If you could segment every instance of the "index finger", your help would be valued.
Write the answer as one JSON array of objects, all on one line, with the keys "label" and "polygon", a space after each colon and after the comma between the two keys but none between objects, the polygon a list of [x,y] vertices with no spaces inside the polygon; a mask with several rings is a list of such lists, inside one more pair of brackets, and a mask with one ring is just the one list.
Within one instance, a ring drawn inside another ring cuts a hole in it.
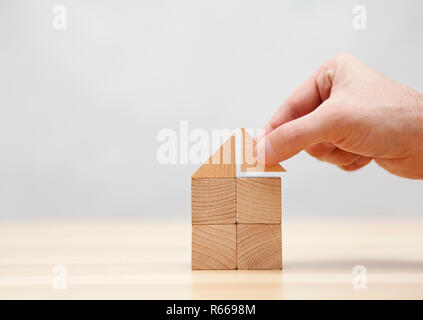
[{"label": "index finger", "polygon": [[333,79],[335,75],[336,65],[335,58],[326,63],[321,67],[308,79],[293,92],[265,126],[264,135],[268,134],[283,124],[301,117],[313,111],[324,101],[329,98],[332,87]]}]

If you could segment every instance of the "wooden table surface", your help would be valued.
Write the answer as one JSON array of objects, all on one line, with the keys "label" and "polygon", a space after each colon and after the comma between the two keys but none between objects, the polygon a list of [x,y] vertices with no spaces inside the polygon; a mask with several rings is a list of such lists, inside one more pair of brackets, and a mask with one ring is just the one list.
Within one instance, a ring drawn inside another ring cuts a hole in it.
[{"label": "wooden table surface", "polygon": [[[318,221],[283,221],[283,271],[190,271],[190,224],[178,222],[151,222],[135,221],[32,223],[3,223],[0,227],[0,299],[46,299],[210,299],[341,299],[345,298],[360,299],[423,298],[423,220],[396,221],[368,220],[335,221],[326,219]],[[363,273],[363,267],[358,267],[360,274],[353,273],[354,266],[364,266],[367,273]],[[357,284],[365,284],[366,288],[357,288]]]}]

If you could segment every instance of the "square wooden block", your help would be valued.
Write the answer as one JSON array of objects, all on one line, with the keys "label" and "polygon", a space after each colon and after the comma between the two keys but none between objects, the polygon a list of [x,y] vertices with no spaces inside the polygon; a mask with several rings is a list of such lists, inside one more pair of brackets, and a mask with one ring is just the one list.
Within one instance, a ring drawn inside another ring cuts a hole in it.
[{"label": "square wooden block", "polygon": [[253,223],[268,224],[281,224],[281,178],[237,178],[237,187],[237,223],[246,224]]},{"label": "square wooden block", "polygon": [[237,224],[237,269],[246,270],[278,270],[282,269],[282,247],[281,224],[272,224],[268,225],[264,224]]},{"label": "square wooden block", "polygon": [[236,269],[236,224],[231,225],[192,225],[192,270],[223,270]]},{"label": "square wooden block", "polygon": [[236,224],[236,182],[235,178],[191,178],[191,198],[192,220],[192,224]]}]

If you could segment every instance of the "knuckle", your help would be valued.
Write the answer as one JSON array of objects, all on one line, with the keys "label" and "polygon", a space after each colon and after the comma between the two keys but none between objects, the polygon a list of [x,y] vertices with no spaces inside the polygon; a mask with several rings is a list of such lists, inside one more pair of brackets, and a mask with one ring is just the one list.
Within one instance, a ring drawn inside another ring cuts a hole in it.
[{"label": "knuckle", "polygon": [[336,122],[341,120],[345,118],[345,113],[343,110],[343,109],[335,107],[336,106],[328,106],[327,114],[328,118],[330,121],[334,121]]},{"label": "knuckle", "polygon": [[338,62],[342,62],[352,60],[354,58],[351,54],[343,52],[342,52],[338,54],[337,54],[334,59]]},{"label": "knuckle", "polygon": [[325,114],[326,112],[326,119],[329,123],[329,127],[334,131],[339,131],[345,128],[345,124],[350,120],[350,116],[346,106],[341,100],[341,102],[337,102],[329,104],[326,106]]},{"label": "knuckle", "polygon": [[286,143],[290,146],[298,146],[300,142],[300,134],[297,128],[293,126],[286,128],[288,134]]}]

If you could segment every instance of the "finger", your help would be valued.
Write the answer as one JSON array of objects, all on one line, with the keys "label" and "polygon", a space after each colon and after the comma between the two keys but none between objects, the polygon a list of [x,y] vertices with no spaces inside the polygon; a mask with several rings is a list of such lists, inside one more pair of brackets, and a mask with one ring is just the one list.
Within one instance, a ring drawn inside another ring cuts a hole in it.
[{"label": "finger", "polygon": [[354,171],[359,169],[365,166],[369,163],[371,162],[372,158],[371,158],[360,156],[355,162],[349,165],[345,166],[338,166],[342,169],[346,171]]},{"label": "finger", "polygon": [[291,94],[283,105],[279,109],[265,126],[264,129],[264,135],[268,134],[281,125],[287,122],[294,120],[307,114],[314,110],[324,101],[329,98],[336,69],[335,60],[334,58],[325,64],[307,80]]},{"label": "finger", "polygon": [[335,148],[335,149],[326,155],[318,159],[320,160],[334,164],[340,166],[347,166],[355,162],[360,156],[360,155],[348,152],[338,148]]},{"label": "finger", "polygon": [[270,133],[257,144],[257,160],[262,163],[274,164],[289,158],[301,151],[315,144],[325,141],[331,141],[330,136],[330,132],[334,122],[330,121],[324,109],[320,110],[317,110],[302,117],[281,125]]},{"label": "finger", "polygon": [[307,148],[306,151],[308,153],[312,156],[318,159],[319,159],[325,156],[331,152],[337,147],[331,143],[327,142],[323,142],[310,146],[312,147]]},{"label": "finger", "polygon": [[[351,153],[338,148],[334,144],[326,142],[324,142],[312,146],[306,150],[310,155],[320,160],[324,161],[341,166],[348,166],[358,161],[366,161],[371,158],[361,156],[357,154]],[[358,162],[358,166],[362,163]]]}]

